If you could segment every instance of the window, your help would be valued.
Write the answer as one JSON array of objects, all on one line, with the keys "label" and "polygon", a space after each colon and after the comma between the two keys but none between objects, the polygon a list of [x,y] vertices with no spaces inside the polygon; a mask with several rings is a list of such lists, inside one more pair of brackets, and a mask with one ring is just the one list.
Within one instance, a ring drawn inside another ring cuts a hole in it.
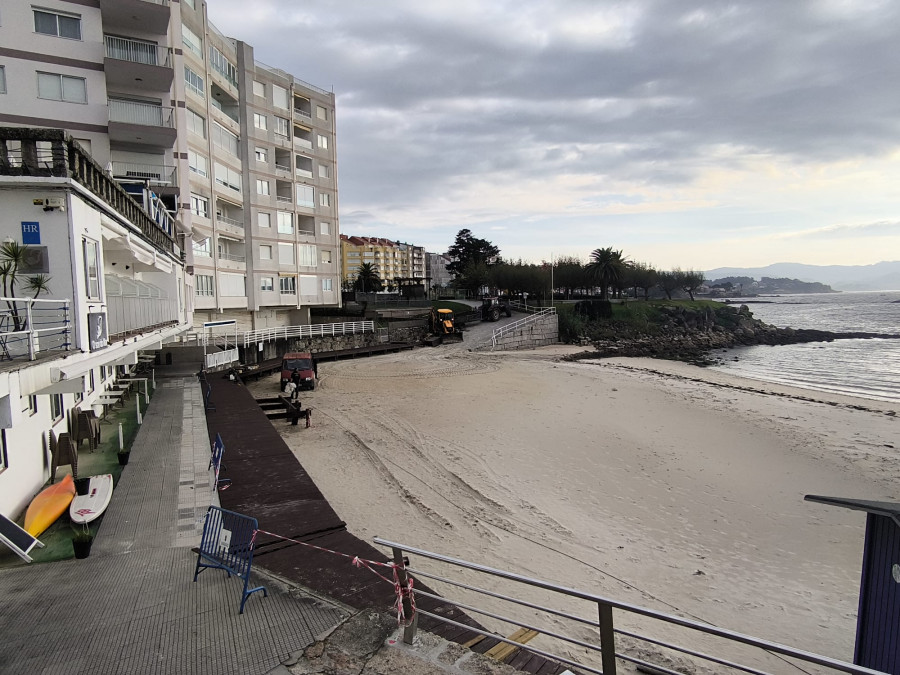
[{"label": "window", "polygon": [[279,278],[279,282],[280,292],[283,294],[287,294],[296,295],[296,277],[292,276],[283,276]]},{"label": "window", "polygon": [[83,239],[83,251],[85,270],[85,283],[86,293],[88,298],[100,298],[98,259],[98,246],[97,242]]},{"label": "window", "polygon": [[273,106],[283,109],[289,109],[288,92],[285,88],[272,84],[273,100]]},{"label": "window", "polygon": [[261,277],[260,282],[260,291],[274,291],[274,281],[272,277]]},{"label": "window", "polygon": [[323,164],[319,164],[318,169],[319,178],[323,178],[327,179],[331,178],[331,167]]},{"label": "window", "polygon": [[47,11],[33,10],[34,14],[34,24],[36,33],[72,39],[81,40],[81,20],[79,15],[69,15]]},{"label": "window", "polygon": [[211,257],[211,249],[210,238],[206,238],[202,240],[193,242],[193,252],[195,256],[206,257]]},{"label": "window", "polygon": [[206,139],[206,119],[196,113],[189,108],[186,108],[187,128],[193,133]]},{"label": "window", "polygon": [[199,37],[190,29],[186,25],[182,25],[182,41],[184,46],[189,50],[202,59],[203,55],[202,44],[202,39]]},{"label": "window", "polygon": [[321,250],[321,262],[329,265],[332,261],[332,251],[328,250]]},{"label": "window", "polygon": [[208,161],[205,156],[192,150],[188,150],[189,169],[193,172],[203,177],[208,177]]},{"label": "window", "polygon": [[320,225],[320,234],[322,235],[326,235],[326,236],[330,235],[330,223],[326,222],[321,222]]},{"label": "window", "polygon": [[293,213],[280,211],[277,214],[277,229],[280,234],[293,234],[294,232]]},{"label": "window", "polygon": [[257,179],[256,182],[256,190],[257,194],[264,195],[270,195],[270,185],[268,181]]},{"label": "window", "polygon": [[62,419],[64,413],[63,408],[63,394],[54,394],[50,396],[51,410],[51,417],[54,422],[58,420]]},{"label": "window", "polygon": [[294,265],[294,245],[289,243],[278,243],[278,263],[284,265]]},{"label": "window", "polygon": [[210,46],[209,51],[209,61],[211,69],[225,77],[235,88],[238,84],[237,69],[227,58],[227,57],[214,46]]},{"label": "window", "polygon": [[280,136],[289,137],[290,133],[289,129],[290,123],[288,119],[277,116],[274,116],[274,132]]},{"label": "window", "polygon": [[198,296],[202,296],[209,297],[214,296],[214,277],[210,275],[195,275],[195,294]]},{"label": "window", "polygon": [[258,212],[258,226],[261,228],[271,228],[271,214],[266,212]]},{"label": "window", "polygon": [[329,193],[321,192],[319,196],[319,201],[321,206],[326,207],[330,207],[331,203],[331,196]]},{"label": "window", "polygon": [[319,119],[326,120],[328,119],[327,110],[325,107],[316,105],[316,110],[318,120]]},{"label": "window", "polygon": [[265,98],[265,84],[258,81],[253,81],[253,95]]},{"label": "window", "polygon": [[184,69],[185,81],[187,89],[191,91],[201,98],[205,98],[205,84],[203,78],[186,65],[185,64]]},{"label": "window", "polygon": [[296,184],[297,201],[297,205],[314,208],[315,204],[314,197],[314,187],[303,184]]},{"label": "window", "polygon": [[317,262],[316,246],[312,245],[298,245],[298,264],[302,266],[316,266]]},{"label": "window", "polygon": [[195,0],[182,0],[182,2],[183,2],[193,9],[195,9]]},{"label": "window", "polygon": [[231,168],[216,162],[214,166],[215,172],[215,182],[237,192],[241,192],[241,173]]},{"label": "window", "polygon": [[6,84],[5,70],[5,66],[0,66],[0,94],[4,94],[7,93]]},{"label": "window", "polygon": [[325,291],[331,291],[333,290],[332,283],[332,279],[328,278],[322,280],[322,290]]},{"label": "window", "polygon": [[255,147],[255,155],[256,161],[261,162],[267,162],[267,149],[265,148]]},{"label": "window", "polygon": [[266,115],[258,113],[253,113],[254,122],[254,126],[259,129],[263,130],[267,130],[267,120]]},{"label": "window", "polygon": [[219,294],[224,297],[242,297],[246,296],[246,277],[241,274],[219,272]]},{"label": "window", "polygon": [[191,211],[194,215],[206,218],[209,218],[209,199],[205,197],[191,193]]},{"label": "window", "polygon": [[319,134],[317,137],[318,147],[322,149],[328,149],[328,139],[326,136]]},{"label": "window", "polygon": [[240,157],[239,142],[239,137],[215,121],[211,129],[212,139],[214,145],[223,149],[236,157]]},{"label": "window", "polygon": [[27,396],[22,399],[23,403],[23,406],[22,410],[23,414],[30,416],[34,415],[37,411],[37,396]]},{"label": "window", "polygon": [[38,98],[75,103],[87,103],[86,82],[84,78],[68,76],[50,73],[37,72]]},{"label": "window", "polygon": [[259,250],[260,260],[272,260],[272,245],[260,245]]}]

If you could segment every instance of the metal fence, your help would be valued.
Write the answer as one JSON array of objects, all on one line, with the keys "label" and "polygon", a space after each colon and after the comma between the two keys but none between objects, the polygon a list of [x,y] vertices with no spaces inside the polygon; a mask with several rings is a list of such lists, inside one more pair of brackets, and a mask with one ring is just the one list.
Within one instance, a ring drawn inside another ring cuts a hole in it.
[{"label": "metal fence", "polygon": [[359,322],[351,322],[324,324],[315,324],[279,327],[255,330],[244,333],[243,340],[245,347],[255,343],[291,338],[298,338],[341,335],[374,332],[375,328],[374,321],[363,321]]},{"label": "metal fence", "polygon": [[510,333],[520,330],[526,326],[548,316],[556,315],[556,307],[545,307],[524,318],[495,329],[492,333],[491,339],[492,349],[496,347],[499,340],[504,336]]},{"label": "metal fence", "polygon": [[0,297],[0,360],[11,360],[17,358],[26,358],[33,361],[40,351],[67,350],[71,348],[71,320],[69,308],[69,300]]},{"label": "metal fence", "polygon": [[[412,561],[403,563],[404,573],[415,578],[425,578],[441,583],[449,590],[443,597],[414,587],[414,598],[430,598],[508,625],[518,626],[537,633],[541,647],[524,644],[487,630],[467,625],[419,608],[417,614],[489,637],[584,672],[616,675],[617,659],[630,663],[647,672],[682,675],[670,666],[672,655],[713,665],[716,672],[743,672],[755,675],[768,675],[772,672],[806,672],[805,664],[817,665],[829,673],[838,672],[859,675],[880,675],[878,671],[693,620],[532,578],[381,539],[375,538],[375,543],[392,549],[394,562],[401,562],[410,554],[438,564],[437,568],[449,570],[444,576],[420,569]],[[519,612],[520,619],[449,598],[450,591],[473,596],[480,604],[492,598],[492,604],[510,608],[502,611]],[[474,577],[487,586],[495,580],[510,582],[512,595],[461,582]],[[664,626],[666,634],[674,634],[691,646],[676,644],[672,638],[663,639],[646,634],[655,627]],[[540,597],[547,597],[547,605],[521,599],[526,588],[540,590]],[[404,641],[411,643],[415,636],[415,623],[404,632]],[[616,621],[625,622],[625,615],[629,624],[639,624],[639,629],[616,628]],[[582,614],[572,613],[580,607],[588,607]],[[621,648],[626,641],[635,647],[627,649]],[[456,573],[457,580],[447,576]]]},{"label": "metal fence", "polygon": [[148,126],[165,127],[170,128],[174,126],[173,108],[159,105],[114,99],[108,99],[109,121],[135,124]]},{"label": "metal fence", "polygon": [[104,35],[105,54],[108,58],[149,65],[170,67],[170,49],[145,42],[114,36]]}]

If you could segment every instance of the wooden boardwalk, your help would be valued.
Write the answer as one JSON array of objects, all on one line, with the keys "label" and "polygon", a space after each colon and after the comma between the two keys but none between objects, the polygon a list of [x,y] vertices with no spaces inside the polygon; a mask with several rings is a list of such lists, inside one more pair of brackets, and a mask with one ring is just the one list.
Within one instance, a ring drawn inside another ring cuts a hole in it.
[{"label": "wooden boardwalk", "polygon": [[[218,494],[223,507],[257,518],[260,529],[336,552],[327,552],[260,534],[254,559],[255,564],[275,574],[356,609],[390,610],[396,601],[393,586],[366,569],[353,566],[353,557],[382,562],[390,562],[381,551],[350,533],[246,388],[241,382],[231,382],[225,376],[210,374],[210,399],[216,408],[206,412],[210,443],[219,433],[225,445],[223,477],[232,479],[231,486]],[[480,634],[420,615],[419,627],[448,640],[462,644],[475,640]],[[507,661],[522,671],[552,675],[565,669],[560,665],[521,650],[508,655]],[[470,626],[481,627],[475,620],[449,604],[423,597],[417,603],[422,609]],[[503,642],[494,638],[484,638],[471,648],[483,654]],[[416,587],[433,592],[417,579]]]}]

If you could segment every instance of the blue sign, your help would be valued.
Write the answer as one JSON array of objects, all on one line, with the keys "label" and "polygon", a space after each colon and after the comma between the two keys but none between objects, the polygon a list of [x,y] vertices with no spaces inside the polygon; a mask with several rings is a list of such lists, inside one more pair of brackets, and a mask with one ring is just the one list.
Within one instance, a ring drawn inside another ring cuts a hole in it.
[{"label": "blue sign", "polygon": [[23,244],[29,244],[38,245],[41,243],[40,238],[40,229],[39,222],[30,222],[22,221],[21,223]]}]

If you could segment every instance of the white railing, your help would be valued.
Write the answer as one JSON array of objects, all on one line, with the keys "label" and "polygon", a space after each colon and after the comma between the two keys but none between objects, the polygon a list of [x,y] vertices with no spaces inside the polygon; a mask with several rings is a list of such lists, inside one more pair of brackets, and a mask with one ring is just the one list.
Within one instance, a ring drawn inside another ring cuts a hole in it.
[{"label": "white railing", "polygon": [[216,220],[223,223],[240,229],[244,229],[244,223],[242,220],[238,220],[224,216],[220,214],[216,214]]},{"label": "white railing", "polygon": [[503,336],[521,329],[527,325],[534,323],[540,319],[549,316],[556,315],[556,307],[545,307],[524,318],[508,324],[494,330],[491,337],[492,350],[495,348],[499,340]]},{"label": "white railing", "polygon": [[172,166],[148,164],[118,161],[112,161],[113,178],[122,179],[132,179],[154,183],[175,184],[176,182],[177,168]]},{"label": "white railing", "polygon": [[176,304],[170,298],[154,297],[134,297],[108,294],[107,299],[108,325],[109,335],[124,334],[148,329],[154,326],[177,321],[178,315]]},{"label": "white railing", "polygon": [[315,324],[279,327],[255,330],[244,333],[244,348],[255,343],[271,341],[278,339],[314,337],[366,333],[375,331],[374,321],[362,321],[360,322],[350,322],[326,324]]},{"label": "white railing", "polygon": [[173,108],[152,104],[114,99],[109,99],[108,104],[110,121],[143,125],[173,128]]},{"label": "white railing", "polygon": [[26,357],[30,360],[34,360],[40,351],[67,350],[71,349],[70,334],[71,322],[68,299],[45,299],[0,297],[0,360]]},{"label": "white railing", "polygon": [[276,163],[275,166],[276,170],[280,170],[286,172],[290,172],[290,166],[287,166]]},{"label": "white railing", "polygon": [[245,263],[245,255],[239,255],[227,253],[220,253],[219,256],[220,259],[241,263]]},{"label": "white railing", "polygon": [[235,362],[239,360],[238,348],[232,348],[223,351],[206,354],[206,369],[208,370],[220,366]]},{"label": "white railing", "polygon": [[308,111],[303,110],[295,107],[294,110],[295,115],[309,119],[311,119],[311,113]]},{"label": "white railing", "polygon": [[276,201],[284,203],[285,202],[290,203],[291,201],[291,196],[276,195]]},{"label": "white railing", "polygon": [[[879,671],[694,620],[537,579],[377,538],[373,542],[391,549],[399,583],[405,592],[409,576],[442,582],[442,596],[426,591],[417,583],[402,599],[404,613],[409,617],[416,615],[491,638],[583,672],[605,675],[617,675],[617,658],[645,672],[675,675],[695,671],[671,668],[672,655],[690,657],[715,672],[742,672],[754,674],[822,672],[808,670],[794,661],[824,667],[829,671],[857,675],[881,675]],[[540,648],[518,642],[482,628],[448,618],[446,609],[437,612],[424,609],[424,603],[417,599],[417,609],[412,608],[413,596],[481,615],[505,624],[533,631],[542,638]],[[503,611],[518,614],[520,619],[452,599],[451,594],[462,596],[461,589],[483,604],[488,598]],[[553,607],[522,599],[529,587],[546,591],[539,597],[553,597]],[[403,639],[408,645],[414,642],[417,625],[415,620],[404,629]],[[668,627],[666,639],[646,635],[648,625],[658,630],[661,624]],[[417,567],[409,560],[414,555],[426,560],[429,572]],[[619,626],[627,622],[629,629],[617,627],[614,612],[620,617]],[[692,643],[689,647],[675,643],[675,639]],[[434,569],[450,569],[439,576]],[[512,590],[499,593],[509,584]],[[755,652],[747,656],[747,646]],[[704,644],[702,652],[695,644]],[[619,635],[626,639],[617,644]]]},{"label": "white railing", "polygon": [[156,66],[170,67],[170,52],[169,48],[130,39],[107,35],[104,38],[106,57],[113,59]]}]

